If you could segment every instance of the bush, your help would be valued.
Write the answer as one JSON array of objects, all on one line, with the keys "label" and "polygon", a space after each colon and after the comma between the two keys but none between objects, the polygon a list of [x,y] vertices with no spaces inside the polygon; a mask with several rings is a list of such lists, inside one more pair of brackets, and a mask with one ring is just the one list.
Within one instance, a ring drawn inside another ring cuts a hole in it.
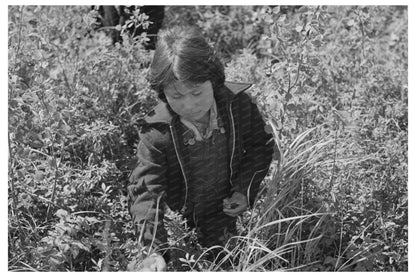
[{"label": "bush", "polygon": [[[10,161],[9,179],[10,213],[9,248],[10,269],[14,269],[13,262],[20,262],[18,268],[44,270],[92,270],[94,262],[98,263],[118,249],[109,246],[107,250],[100,246],[106,242],[104,223],[111,219],[110,229],[118,235],[108,242],[121,244],[118,236],[123,235],[123,242],[134,235],[125,223],[130,220],[127,210],[125,192],[126,179],[134,162],[134,154],[139,119],[156,103],[155,95],[151,94],[145,80],[146,68],[152,56],[138,43],[134,43],[132,38],[125,37],[122,45],[113,46],[104,34],[94,32],[92,16],[85,7],[20,7],[12,6],[9,10],[9,113]],[[39,245],[33,236],[42,238]],[[64,231],[62,225],[68,226],[68,230]],[[115,263],[114,268],[121,267]]]}]

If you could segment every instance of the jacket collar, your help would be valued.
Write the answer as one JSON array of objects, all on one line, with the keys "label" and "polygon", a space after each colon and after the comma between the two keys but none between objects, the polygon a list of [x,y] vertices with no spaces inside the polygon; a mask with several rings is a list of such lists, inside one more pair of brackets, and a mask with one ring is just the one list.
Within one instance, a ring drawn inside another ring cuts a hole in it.
[{"label": "jacket collar", "polygon": [[[148,123],[162,123],[171,124],[173,117],[178,116],[172,113],[166,102],[160,102],[154,109],[145,116],[145,121]],[[216,94],[216,97],[221,98],[229,102],[238,94],[246,90],[252,86],[252,84],[243,83],[229,82],[225,82],[224,87],[220,89],[219,93]]]}]

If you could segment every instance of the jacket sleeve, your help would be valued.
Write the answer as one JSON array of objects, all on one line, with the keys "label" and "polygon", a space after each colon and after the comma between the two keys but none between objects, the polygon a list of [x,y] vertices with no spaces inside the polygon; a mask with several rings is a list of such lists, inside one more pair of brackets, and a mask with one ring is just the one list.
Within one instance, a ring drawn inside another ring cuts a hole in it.
[{"label": "jacket sleeve", "polygon": [[164,198],[166,186],[166,157],[162,146],[156,142],[160,133],[155,130],[150,129],[146,133],[140,132],[140,140],[137,151],[138,162],[129,179],[128,193],[130,212],[139,239],[139,243],[147,249],[148,253],[155,251],[161,252],[167,244],[167,234],[164,225],[164,209],[165,203]]},{"label": "jacket sleeve", "polygon": [[242,116],[249,117],[241,121],[242,127],[243,151],[240,168],[240,178],[241,182],[240,187],[242,193],[246,194],[250,206],[252,206],[259,190],[260,184],[268,172],[269,167],[271,163],[273,155],[274,143],[273,136],[265,132],[265,122],[264,122],[256,104],[252,103],[250,97],[243,92],[240,106],[251,112],[243,112]]}]

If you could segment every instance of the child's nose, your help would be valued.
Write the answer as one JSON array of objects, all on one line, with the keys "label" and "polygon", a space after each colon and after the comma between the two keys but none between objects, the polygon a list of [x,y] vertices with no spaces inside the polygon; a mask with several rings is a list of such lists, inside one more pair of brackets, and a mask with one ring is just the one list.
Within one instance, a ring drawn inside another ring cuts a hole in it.
[{"label": "child's nose", "polygon": [[190,96],[188,98],[187,96],[186,106],[188,110],[192,110],[196,107],[198,106],[198,100]]}]

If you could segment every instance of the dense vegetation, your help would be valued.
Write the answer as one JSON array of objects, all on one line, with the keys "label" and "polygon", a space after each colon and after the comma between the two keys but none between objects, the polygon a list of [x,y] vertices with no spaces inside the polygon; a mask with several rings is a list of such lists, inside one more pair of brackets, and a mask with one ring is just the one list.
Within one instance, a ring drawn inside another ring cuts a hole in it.
[{"label": "dense vegetation", "polygon": [[[407,7],[386,6],[305,6],[301,7],[213,6],[166,7],[165,27],[175,24],[195,24],[200,26],[226,64],[227,79],[255,83],[250,92],[260,108],[277,144],[274,161],[253,210],[246,212],[239,220],[239,236],[230,239],[224,251],[227,260],[207,261],[202,248],[196,244],[194,234],[178,214],[170,212],[168,226],[174,259],[169,265],[169,270],[294,271],[408,271],[408,199],[407,195],[408,101],[407,75],[408,59]],[[138,127],[142,118],[158,101],[144,78],[153,53],[142,46],[143,37],[134,39],[125,34],[122,44],[113,45],[104,32],[94,29],[94,16],[87,6],[9,6],[8,31],[9,64],[8,73],[9,154],[8,191],[8,264],[11,271],[125,271],[128,263],[139,252],[131,223],[126,200],[127,177],[133,165]],[[127,24],[146,24],[146,17],[138,15]],[[126,26],[117,26],[123,32]]]}]

